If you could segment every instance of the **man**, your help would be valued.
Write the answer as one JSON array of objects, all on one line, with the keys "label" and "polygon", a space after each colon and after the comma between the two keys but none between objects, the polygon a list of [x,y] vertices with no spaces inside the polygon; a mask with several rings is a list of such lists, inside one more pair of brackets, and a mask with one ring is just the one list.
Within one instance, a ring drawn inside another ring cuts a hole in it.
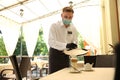
[{"label": "man", "polygon": [[73,24],[72,25],[72,20],[74,12],[72,8],[70,7],[64,7],[62,11],[62,12],[61,16],[62,20],[52,24],[50,28],[49,37],[48,43],[50,47],[49,52],[49,72],[50,74],[61,69],[66,68],[64,67],[69,67],[69,56],[67,55],[63,52],[65,49],[69,50],[77,48],[77,31]]}]

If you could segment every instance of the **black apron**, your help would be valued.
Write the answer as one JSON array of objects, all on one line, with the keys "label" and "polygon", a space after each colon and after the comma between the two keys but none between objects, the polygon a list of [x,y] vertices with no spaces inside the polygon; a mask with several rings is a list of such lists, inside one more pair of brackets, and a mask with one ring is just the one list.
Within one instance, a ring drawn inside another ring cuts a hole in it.
[{"label": "black apron", "polygon": [[49,74],[50,74],[57,71],[66,67],[69,67],[69,56],[64,53],[62,52],[64,51],[55,50],[57,49],[50,48],[49,51]]}]

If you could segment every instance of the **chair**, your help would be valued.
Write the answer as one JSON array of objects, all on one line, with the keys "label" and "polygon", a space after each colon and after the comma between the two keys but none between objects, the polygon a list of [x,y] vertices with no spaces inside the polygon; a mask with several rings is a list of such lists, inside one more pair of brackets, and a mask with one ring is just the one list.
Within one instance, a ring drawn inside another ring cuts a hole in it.
[{"label": "chair", "polygon": [[10,74],[8,75],[13,74],[13,67],[11,63],[7,63],[5,64],[1,64],[0,67],[0,80],[3,79],[3,76],[7,76],[8,74]]},{"label": "chair", "polygon": [[[20,67],[19,65],[20,69],[22,78],[27,77],[27,71],[30,70],[32,75],[33,71],[37,70],[37,65],[35,64],[31,64],[30,58],[31,60],[31,58],[27,56],[23,56],[21,60]],[[40,78],[37,76],[32,76],[32,79],[36,80]]]},{"label": "chair", "polygon": [[[1,74],[1,80],[10,80],[8,79],[16,80],[14,79],[18,80],[22,80],[21,71],[20,73],[19,66],[17,61],[17,57],[15,55],[11,55],[9,58],[12,64],[13,68],[14,69],[3,69],[0,74]],[[3,73],[7,71],[12,71],[12,74],[5,74]],[[13,74],[14,74],[14,75],[13,76]]]},{"label": "chair", "polygon": [[92,64],[93,62],[93,67],[95,67],[96,60],[96,56],[84,56],[84,64],[88,63]]},{"label": "chair", "polygon": [[113,55],[97,55],[96,60],[95,68],[96,67],[115,67],[115,56]]},{"label": "chair", "polygon": [[24,77],[28,76],[27,75],[27,71],[30,70],[31,70],[31,66],[30,57],[22,57],[21,62],[19,67],[20,67],[21,76]]},{"label": "chair", "polygon": [[44,63],[42,66],[42,68],[40,70],[40,77],[43,77],[43,73],[45,70],[45,75],[49,74],[48,73],[49,66],[48,68],[49,64],[48,63]]},{"label": "chair", "polygon": [[[27,76],[27,72],[28,70],[31,70],[31,62],[30,62],[30,57],[23,57],[21,58],[21,61],[19,61],[21,63],[18,66],[21,76],[23,78]],[[13,71],[13,74],[9,75],[8,76],[2,75],[2,79],[16,79],[16,77],[14,75],[15,70],[12,69],[9,69],[10,70]],[[0,73],[3,74],[4,73],[4,71],[7,71],[8,69],[5,69]],[[10,59],[11,59],[11,56],[10,56]],[[10,77],[13,76],[12,78]],[[16,59],[16,61],[18,60]],[[18,64],[18,62],[16,62]],[[19,57],[16,57],[19,58]],[[14,55],[15,56],[15,55]],[[19,59],[18,59],[19,60]],[[12,62],[12,61],[11,61]],[[14,67],[13,67],[14,68]]]},{"label": "chair", "polygon": [[[13,69],[3,69],[0,73],[0,80],[3,80],[14,79],[16,78],[15,75],[12,75],[14,71]],[[8,72],[9,72],[9,73],[8,74]],[[11,74],[10,75],[10,73],[11,73]]]},{"label": "chair", "polygon": [[17,59],[15,55],[13,55],[9,57],[13,66],[16,78],[16,80],[22,80],[21,71],[20,73],[19,67],[17,61]]}]

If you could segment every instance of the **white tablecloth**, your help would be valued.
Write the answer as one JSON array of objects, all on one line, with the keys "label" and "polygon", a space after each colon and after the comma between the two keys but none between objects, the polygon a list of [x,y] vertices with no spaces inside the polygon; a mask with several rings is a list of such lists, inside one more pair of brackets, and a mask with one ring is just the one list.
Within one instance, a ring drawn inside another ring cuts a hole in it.
[{"label": "white tablecloth", "polygon": [[42,78],[39,79],[42,80],[113,80],[114,78],[114,70],[115,72],[114,68],[93,68],[93,71],[82,71],[79,73],[70,73],[70,68],[66,68],[64,69],[63,69],[54,73]]}]

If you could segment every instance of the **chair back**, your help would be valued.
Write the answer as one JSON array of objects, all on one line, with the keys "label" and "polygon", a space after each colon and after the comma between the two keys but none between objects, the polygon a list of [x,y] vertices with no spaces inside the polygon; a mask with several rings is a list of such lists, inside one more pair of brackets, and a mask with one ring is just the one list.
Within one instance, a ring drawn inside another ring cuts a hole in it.
[{"label": "chair back", "polygon": [[115,67],[115,56],[113,55],[97,55],[96,59],[96,63],[95,67]]},{"label": "chair back", "polygon": [[20,73],[19,67],[17,61],[16,55],[13,55],[9,57],[13,66],[15,72],[16,78],[16,80],[22,80],[21,71]]},{"label": "chair back", "polygon": [[92,64],[93,62],[93,67],[95,67],[96,60],[96,56],[84,56],[84,64],[88,63]]},{"label": "chair back", "polygon": [[27,71],[30,70],[31,70],[31,66],[30,57],[26,56],[24,57],[22,57],[20,65],[20,69],[22,77],[26,77],[27,75]]}]

